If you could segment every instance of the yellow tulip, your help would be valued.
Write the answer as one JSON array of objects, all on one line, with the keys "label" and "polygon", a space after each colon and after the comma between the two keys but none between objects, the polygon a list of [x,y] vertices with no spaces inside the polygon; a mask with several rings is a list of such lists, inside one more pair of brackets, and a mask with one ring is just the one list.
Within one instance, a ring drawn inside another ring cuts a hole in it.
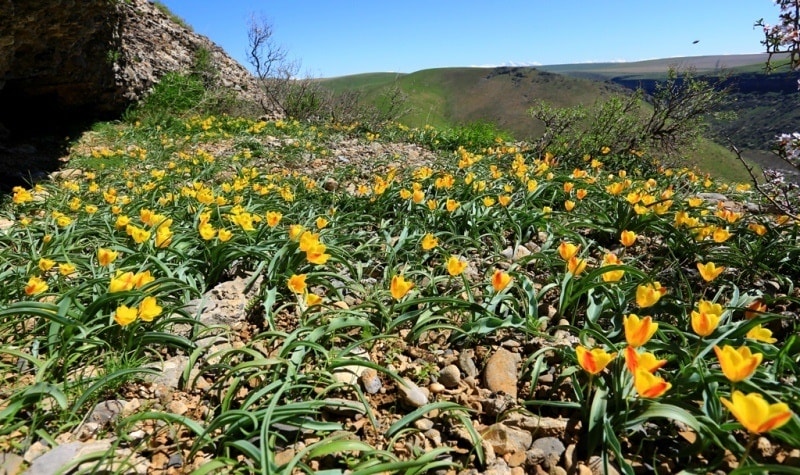
[{"label": "yellow tulip", "polygon": [[394,275],[391,281],[390,288],[391,295],[394,299],[399,300],[403,298],[413,287],[414,283],[406,280],[402,275]]},{"label": "yellow tulip", "polygon": [[32,275],[29,279],[24,289],[25,295],[31,296],[39,294],[46,291],[49,287],[47,283],[38,277]]},{"label": "yellow tulip", "polygon": [[726,345],[721,349],[715,345],[714,350],[720,363],[721,368],[723,373],[729,381],[734,382],[742,381],[752,375],[762,360],[764,354],[758,353],[753,354],[747,346],[743,346],[735,350],[732,346]]},{"label": "yellow tulip", "polygon": [[666,364],[667,360],[663,359],[659,360],[654,354],[649,352],[639,353],[637,351],[633,346],[626,347],[624,355],[627,369],[634,375],[638,369],[643,369],[651,373],[652,373]]},{"label": "yellow tulip", "polygon": [[595,375],[603,371],[606,367],[615,357],[617,353],[609,353],[601,348],[596,348],[589,350],[581,345],[578,345],[575,350],[579,365],[590,374]]},{"label": "yellow tulip", "polygon": [[666,288],[661,287],[660,282],[653,282],[648,284],[638,285],[636,293],[636,301],[638,306],[642,308],[646,308],[656,304],[659,300],[666,292]]},{"label": "yellow tulip", "polygon": [[113,293],[132,290],[135,286],[136,280],[135,276],[133,272],[128,272],[122,273],[118,272],[117,275],[110,280],[109,289],[109,293]]},{"label": "yellow tulip", "polygon": [[155,243],[154,243],[157,248],[163,248],[169,246],[172,241],[173,233],[168,226],[161,226],[156,229]]},{"label": "yellow tulip", "polygon": [[636,233],[632,231],[625,230],[621,232],[620,241],[625,247],[629,247],[633,245],[638,237]]},{"label": "yellow tulip", "polygon": [[124,305],[120,305],[116,310],[113,315],[115,322],[122,326],[126,326],[134,322],[138,316],[138,312],[136,308],[130,308]]},{"label": "yellow tulip", "polygon": [[143,272],[137,273],[133,276],[133,284],[134,288],[138,289],[154,281],[155,279],[151,274],[149,270]]},{"label": "yellow tulip", "polygon": [[101,266],[107,266],[115,260],[118,256],[118,252],[105,248],[98,248],[97,253],[98,261]]},{"label": "yellow tulip", "polygon": [[40,258],[38,262],[38,267],[41,271],[46,272],[52,268],[55,264],[55,261],[50,259],[44,258]]},{"label": "yellow tulip", "polygon": [[495,292],[500,292],[508,286],[512,280],[512,278],[509,274],[498,269],[494,273],[492,277],[492,285]]},{"label": "yellow tulip", "polygon": [[216,236],[217,232],[215,228],[209,223],[205,222],[206,223],[200,223],[198,227],[198,231],[202,239],[207,240],[211,240]]},{"label": "yellow tulip", "polygon": [[725,398],[721,398],[721,402],[727,407],[738,421],[750,432],[754,434],[758,434],[776,429],[784,425],[792,418],[792,413],[787,404],[782,402],[770,404],[758,393],[745,394],[737,390],[733,392],[731,400]]},{"label": "yellow tulip", "polygon": [[[625,273],[625,270],[618,269],[620,270],[607,271],[602,274],[602,278],[604,282],[617,282],[622,279]],[[615,254],[611,253],[604,254],[603,262],[602,266],[619,265],[622,263]]]},{"label": "yellow tulip", "polygon": [[446,204],[446,208],[448,212],[454,212],[460,205],[458,201],[451,199],[447,199]]},{"label": "yellow tulip", "polygon": [[304,252],[306,252],[313,247],[320,244],[319,239],[319,235],[306,230],[300,237],[299,242],[299,249]]},{"label": "yellow tulip", "polygon": [[697,262],[697,267],[699,271],[701,276],[706,282],[710,282],[717,278],[725,269],[724,267],[716,267],[715,263],[710,262],[703,264]]},{"label": "yellow tulip", "polygon": [[322,300],[322,297],[312,293],[308,293],[306,296],[305,301],[307,307],[310,307],[315,306],[321,304]]},{"label": "yellow tulip", "polygon": [[273,228],[277,226],[282,218],[282,213],[274,211],[268,211],[266,214],[267,223],[269,227]]},{"label": "yellow tulip", "polygon": [[438,240],[432,233],[428,233],[421,239],[421,247],[425,250],[429,250],[435,248],[438,244]]},{"label": "yellow tulip", "polygon": [[749,320],[754,318],[760,314],[766,312],[767,308],[766,304],[760,300],[756,300],[750,304],[745,312],[745,318]]},{"label": "yellow tulip", "polygon": [[512,200],[511,196],[507,195],[499,195],[497,199],[498,202],[501,206],[506,207],[510,204]]},{"label": "yellow tulip", "polygon": [[569,212],[573,210],[576,204],[573,200],[566,200],[564,203],[565,210]]},{"label": "yellow tulip", "polygon": [[302,235],[304,231],[304,227],[302,225],[298,224],[293,224],[289,226],[288,234],[290,239],[292,240],[296,240],[297,239]]},{"label": "yellow tulip", "polygon": [[325,218],[321,216],[316,219],[315,224],[317,228],[318,229],[322,229],[326,227],[329,223],[329,221]]},{"label": "yellow tulip", "polygon": [[221,242],[226,242],[230,240],[232,238],[233,234],[232,232],[226,229],[223,228],[218,230],[218,237]]},{"label": "yellow tulip", "polygon": [[650,398],[658,398],[671,388],[671,383],[667,382],[661,377],[655,375],[643,368],[638,368],[634,374],[634,386],[637,392],[641,397]]},{"label": "yellow tulip", "polygon": [[307,274],[294,274],[288,279],[287,283],[287,287],[294,293],[301,294],[305,291],[307,286],[306,281]]},{"label": "yellow tulip", "polygon": [[330,254],[325,253],[326,246],[318,242],[306,251],[306,257],[309,262],[313,264],[321,265],[325,264],[330,257]]},{"label": "yellow tulip", "polygon": [[585,269],[587,265],[587,261],[584,259],[576,257],[578,256],[573,256],[568,260],[567,265],[567,269],[573,276],[577,276],[582,273]]},{"label": "yellow tulip", "polygon": [[158,305],[155,297],[149,296],[144,298],[138,307],[138,317],[144,321],[149,322],[153,320],[156,316],[160,315],[162,311],[162,307]]},{"label": "yellow tulip", "polygon": [[567,242],[563,242],[559,245],[558,250],[559,254],[563,260],[567,261],[573,257],[576,256],[581,246]]},{"label": "yellow tulip", "polygon": [[772,331],[768,329],[764,328],[759,324],[754,327],[746,334],[746,338],[771,344],[776,342],[778,340],[772,337]]},{"label": "yellow tulip", "polygon": [[76,269],[75,265],[68,263],[63,263],[59,264],[58,269],[59,273],[63,276],[67,276],[73,274],[76,270]]},{"label": "yellow tulip", "polygon": [[698,311],[692,311],[691,316],[691,325],[694,332],[698,335],[702,337],[708,336],[713,333],[719,324],[722,312],[721,305],[717,304],[711,304],[710,302],[702,301],[698,304]]},{"label": "yellow tulip", "polygon": [[447,261],[446,265],[448,272],[451,276],[457,276],[461,274],[465,270],[467,266],[467,262],[461,260],[455,256],[450,256]]},{"label": "yellow tulip", "polygon": [[648,342],[658,329],[658,323],[654,323],[651,316],[646,316],[642,318],[635,314],[630,314],[624,317],[623,325],[624,327],[626,340],[630,346],[635,348],[642,346]]}]

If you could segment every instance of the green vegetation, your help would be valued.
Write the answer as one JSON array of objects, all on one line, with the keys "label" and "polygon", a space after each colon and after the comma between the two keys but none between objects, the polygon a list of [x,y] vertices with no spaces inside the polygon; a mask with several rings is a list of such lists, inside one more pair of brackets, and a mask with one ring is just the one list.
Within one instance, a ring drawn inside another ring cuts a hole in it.
[{"label": "green vegetation", "polygon": [[[775,456],[751,449],[760,433],[778,455],[800,446],[800,343],[796,315],[800,303],[794,283],[800,279],[798,224],[784,216],[746,211],[742,203],[760,199],[745,185],[729,184],[685,168],[643,167],[657,159],[641,151],[634,161],[628,144],[606,143],[576,162],[559,140],[539,150],[529,143],[513,141],[490,121],[439,128],[385,124],[378,130],[331,122],[269,121],[210,114],[201,74],[169,75],[127,122],[99,124],[73,145],[69,174],[14,191],[0,206],[0,257],[4,284],[0,290],[0,443],[5,450],[23,455],[37,440],[66,442],[79,437],[114,437],[114,445],[81,469],[90,473],[144,460],[152,471],[166,470],[168,454],[180,454],[183,471],[198,473],[427,473],[438,469],[485,468],[490,456],[480,441],[521,415],[571,421],[557,436],[576,443],[578,461],[594,456],[630,475],[635,465],[708,472],[733,469],[731,454],[746,473],[782,470]],[[522,356],[512,384],[517,397],[493,393],[481,379],[449,391],[435,386],[447,363],[472,350],[481,370],[502,345]],[[448,70],[395,78],[404,85],[438,97],[458,84],[474,94],[479,86]],[[82,422],[97,402],[135,398],[119,417],[91,428]],[[566,85],[560,76],[509,69],[483,81]],[[164,361],[182,357],[178,385],[167,392],[152,382]],[[234,306],[231,325],[208,319],[199,302],[221,296],[215,315],[226,305]],[[384,391],[373,393],[349,373],[355,368],[371,369]],[[431,389],[422,402],[409,406],[399,389],[412,383]],[[441,107],[480,109],[446,100]],[[527,473],[537,470],[527,459],[517,462]],[[362,80],[367,86],[380,84],[378,76]],[[448,78],[442,87],[431,78]]]},{"label": "green vegetation", "polygon": [[168,6],[161,1],[156,0],[152,2],[156,8],[166,15],[173,22],[185,29],[193,32],[193,28],[182,18],[173,12],[169,8]]}]

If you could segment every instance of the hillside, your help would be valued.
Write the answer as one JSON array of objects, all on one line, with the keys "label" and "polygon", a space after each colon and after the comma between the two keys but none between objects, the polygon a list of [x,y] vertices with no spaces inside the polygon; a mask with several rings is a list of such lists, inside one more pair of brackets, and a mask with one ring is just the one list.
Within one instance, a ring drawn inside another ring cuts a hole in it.
[{"label": "hillside", "polygon": [[719,111],[735,113],[724,120],[710,120],[709,140],[701,142],[695,151],[687,151],[685,158],[688,166],[696,166],[702,171],[732,180],[747,181],[748,177],[744,169],[726,148],[731,142],[746,151],[745,156],[762,166],[770,164],[770,155],[765,153],[778,130],[789,129],[800,120],[800,108],[796,107],[798,96],[790,95],[796,88],[796,80],[788,74],[764,75],[763,70],[766,54],[749,54],[659,59],[628,63],[597,63],[552,65],[532,67],[462,68],[429,69],[408,74],[392,73],[372,73],[324,79],[321,83],[335,91],[360,90],[367,99],[376,100],[385,89],[395,84],[408,95],[410,113],[400,120],[411,127],[461,125],[479,121],[488,121],[524,140],[539,137],[543,131],[543,125],[530,117],[527,111],[535,101],[546,101],[557,107],[567,107],[579,104],[590,106],[611,95],[641,88],[650,93],[665,76],[669,67],[691,68],[701,77],[715,81],[722,75],[728,75],[733,89],[729,103]]},{"label": "hillside", "polygon": [[335,91],[361,89],[367,98],[375,98],[387,87],[396,84],[409,96],[410,113],[402,119],[404,124],[414,127],[427,125],[440,126],[462,124],[483,120],[493,122],[500,128],[510,132],[520,139],[527,139],[539,136],[543,131],[543,126],[528,115],[527,111],[536,100],[545,101],[559,107],[568,107],[580,104],[590,105],[602,98],[625,91],[618,86],[585,79],[573,78],[528,67],[502,67],[498,68],[448,68],[424,70],[409,74],[377,73],[348,76],[323,80],[323,84]]}]

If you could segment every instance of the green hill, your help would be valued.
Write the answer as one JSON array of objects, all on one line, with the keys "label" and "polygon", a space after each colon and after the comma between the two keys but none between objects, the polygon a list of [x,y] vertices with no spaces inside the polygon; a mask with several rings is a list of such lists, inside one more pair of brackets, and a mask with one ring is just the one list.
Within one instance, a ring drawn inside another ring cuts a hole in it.
[{"label": "green hill", "polygon": [[535,101],[545,101],[559,107],[568,107],[580,104],[591,105],[599,99],[625,91],[621,87],[586,79],[574,78],[527,67],[500,67],[496,68],[445,68],[424,70],[409,74],[385,73],[372,73],[321,80],[325,86],[337,92],[354,89],[362,91],[365,97],[375,99],[389,86],[398,85],[408,96],[410,113],[402,118],[401,122],[413,127],[428,125],[440,127],[466,124],[477,121],[490,121],[522,140],[539,136],[543,131],[543,126],[531,118],[527,112]]},{"label": "green hill", "polygon": [[[428,69],[411,73],[370,73],[319,80],[324,86],[336,92],[359,90],[365,99],[375,101],[391,86],[397,86],[407,95],[409,112],[399,121],[411,127],[430,125],[437,127],[458,126],[480,121],[489,121],[521,140],[535,139],[543,133],[543,124],[529,117],[528,110],[536,101],[545,101],[556,107],[590,106],[614,94],[625,93],[639,86],[650,92],[658,81],[663,80],[669,67],[690,68],[698,75],[714,80],[724,73],[730,75],[737,88],[724,110],[737,112],[733,120],[711,122],[710,136],[725,144],[731,141],[743,149],[765,150],[775,134],[773,130],[778,117],[781,123],[791,122],[796,115],[794,106],[787,112],[784,97],[787,79],[774,76],[765,76],[763,72],[766,54],[749,54],[659,59],[627,63],[603,63],[569,64],[529,67],[461,68]],[[726,148],[706,139],[685,154],[686,164],[731,180],[747,181],[749,177],[742,166]]]}]

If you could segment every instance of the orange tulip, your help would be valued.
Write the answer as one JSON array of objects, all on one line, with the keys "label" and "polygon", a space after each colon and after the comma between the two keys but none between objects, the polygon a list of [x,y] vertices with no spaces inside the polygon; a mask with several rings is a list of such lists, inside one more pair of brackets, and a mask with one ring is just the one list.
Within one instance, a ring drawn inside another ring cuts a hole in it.
[{"label": "orange tulip", "polygon": [[671,383],[667,382],[662,378],[651,373],[643,368],[638,368],[634,374],[634,386],[637,392],[641,397],[650,398],[658,398],[671,388]]},{"label": "orange tulip", "polygon": [[762,360],[764,354],[758,353],[753,354],[747,346],[743,346],[735,350],[732,346],[726,345],[721,349],[715,345],[714,350],[720,363],[721,368],[723,373],[729,381],[734,382],[742,381],[752,375]]},{"label": "orange tulip", "polygon": [[617,353],[609,353],[600,348],[595,348],[590,350],[580,345],[576,347],[576,354],[579,364],[584,370],[593,375],[595,375],[603,371],[606,367],[615,357]]},{"label": "orange tulip", "polygon": [[638,369],[643,369],[652,373],[666,364],[667,360],[663,359],[659,360],[654,354],[649,352],[639,353],[637,351],[633,346],[626,347],[624,355],[627,369],[634,375]]},{"label": "orange tulip", "polygon": [[787,404],[782,402],[770,404],[758,393],[745,394],[739,391],[734,391],[730,401],[725,398],[721,398],[721,402],[727,407],[738,421],[750,432],[754,434],[758,434],[776,429],[784,425],[791,419],[793,414],[789,409]]},{"label": "orange tulip", "polygon": [[658,323],[654,323],[651,316],[646,316],[641,318],[635,314],[630,314],[624,317],[623,325],[624,325],[626,340],[630,346],[636,348],[643,345],[648,342],[658,329]]},{"label": "orange tulip", "polygon": [[499,292],[506,288],[512,280],[512,278],[509,274],[504,272],[496,269],[492,277],[492,285],[495,292]]}]

